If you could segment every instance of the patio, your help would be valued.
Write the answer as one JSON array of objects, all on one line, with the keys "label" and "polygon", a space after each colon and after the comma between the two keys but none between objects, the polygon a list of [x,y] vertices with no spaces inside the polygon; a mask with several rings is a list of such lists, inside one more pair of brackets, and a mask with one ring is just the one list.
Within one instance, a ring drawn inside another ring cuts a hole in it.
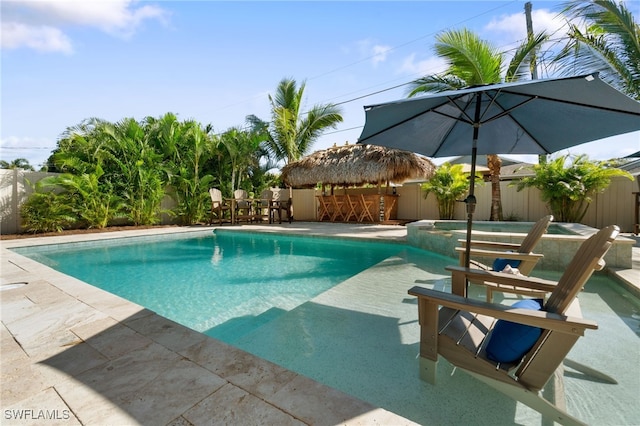
[{"label": "patio", "polygon": [[[2,392],[3,424],[23,424],[47,417],[59,424],[156,424],[177,425],[222,423],[231,424],[414,424],[407,419],[186,328],[139,306],[11,252],[8,248],[33,244],[58,244],[71,241],[85,241],[160,233],[200,231],[204,228],[163,228],[159,230],[127,231],[101,234],[2,241],[1,297],[2,317]],[[238,227],[249,231],[302,233],[306,235],[331,236],[404,241],[407,228],[397,226],[328,224],[296,222],[292,224]],[[640,249],[634,248],[634,266],[632,270],[620,271],[631,282],[640,283]],[[539,424],[540,418],[527,418],[526,424]],[[458,418],[459,413],[451,412],[451,422]],[[407,283],[413,283],[412,276],[407,275]]]}]

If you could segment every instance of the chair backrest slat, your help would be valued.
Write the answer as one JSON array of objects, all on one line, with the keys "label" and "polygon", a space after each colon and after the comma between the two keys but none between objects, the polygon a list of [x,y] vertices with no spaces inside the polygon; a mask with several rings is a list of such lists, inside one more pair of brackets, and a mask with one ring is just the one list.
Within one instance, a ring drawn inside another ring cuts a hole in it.
[{"label": "chair backrest slat", "polygon": [[553,219],[553,215],[549,215],[542,218],[536,222],[525,238],[522,242],[518,250],[519,253],[531,253],[534,249],[537,244],[542,237],[542,235],[546,233],[550,224]]},{"label": "chair backrest slat", "polygon": [[603,258],[619,233],[619,227],[612,225],[602,229],[584,242],[583,242],[566,269],[549,298],[545,306],[545,311],[561,314],[565,313],[573,300],[582,289],[595,270],[601,270],[604,266],[604,262]]},{"label": "chair backrest slat", "polygon": [[222,201],[222,194],[220,190],[216,188],[210,188],[209,191],[211,198],[212,202],[216,202],[221,203]]}]

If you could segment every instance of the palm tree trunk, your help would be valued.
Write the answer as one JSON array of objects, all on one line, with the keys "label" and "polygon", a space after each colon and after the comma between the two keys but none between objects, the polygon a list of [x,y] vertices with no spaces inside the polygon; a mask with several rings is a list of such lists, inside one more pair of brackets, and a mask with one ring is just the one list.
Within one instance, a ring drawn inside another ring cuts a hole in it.
[{"label": "palm tree trunk", "polygon": [[492,197],[490,219],[492,221],[499,221],[503,220],[503,217],[501,201],[500,178],[501,160],[497,155],[493,154],[494,155],[487,155],[487,164],[490,173],[491,189],[491,193]]}]

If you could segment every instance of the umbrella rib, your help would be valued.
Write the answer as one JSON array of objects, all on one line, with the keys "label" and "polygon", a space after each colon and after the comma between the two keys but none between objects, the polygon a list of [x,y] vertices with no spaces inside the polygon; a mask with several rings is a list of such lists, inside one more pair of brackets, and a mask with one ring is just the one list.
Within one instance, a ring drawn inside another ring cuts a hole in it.
[{"label": "umbrella rib", "polygon": [[[443,103],[431,109],[431,111],[438,114],[454,120],[454,121],[463,122],[470,125],[474,124],[473,120],[466,112],[467,107],[476,99],[478,95],[474,94],[471,98],[471,100],[467,102],[464,108],[461,108],[455,101],[461,98],[463,96],[447,96],[449,103]],[[453,116],[434,109],[448,104],[451,104],[457,108],[466,119],[465,119],[460,116]],[[441,143],[434,149],[434,156],[438,156],[440,149],[444,146],[444,141],[448,138],[449,134],[453,131],[454,125],[449,128],[446,135],[441,139]]]},{"label": "umbrella rib", "polygon": [[513,111],[526,104],[538,98],[533,96],[508,109],[503,108],[501,104],[493,97],[489,106],[485,109],[485,113],[487,112],[492,104],[496,104],[503,111],[499,114],[495,115],[483,122],[482,117],[479,124],[485,124],[508,115]]},{"label": "umbrella rib", "polygon": [[[446,116],[455,120],[464,122],[468,124],[473,124],[474,120],[467,114],[466,110],[477,97],[479,95],[474,93],[470,101],[466,102],[466,105],[462,109],[456,102],[456,101],[466,95],[461,95],[453,97],[454,96],[447,96],[449,103],[456,107],[466,118],[466,120],[462,119],[459,117],[455,117],[433,110],[436,112]],[[442,104],[441,106],[446,104]]]},{"label": "umbrella rib", "polygon": [[[458,116],[454,116],[434,109],[434,110],[430,111],[432,112],[445,117],[450,118],[454,120],[463,122],[467,124],[473,124],[473,122],[469,119],[465,119]],[[463,110],[460,110],[467,118],[468,116]]]},{"label": "umbrella rib", "polygon": [[[582,107],[606,111],[631,115],[640,117],[640,109],[636,112],[602,106],[595,105],[587,103],[571,101],[562,99],[539,95],[528,95],[530,96],[534,96],[538,99],[542,100],[555,102]],[[525,94],[507,90],[503,90],[504,93],[523,96]]]}]

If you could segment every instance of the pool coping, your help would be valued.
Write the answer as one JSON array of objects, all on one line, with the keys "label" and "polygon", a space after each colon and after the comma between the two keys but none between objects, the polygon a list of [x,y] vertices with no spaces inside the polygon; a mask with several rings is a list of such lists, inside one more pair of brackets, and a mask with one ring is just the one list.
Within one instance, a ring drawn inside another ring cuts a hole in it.
[{"label": "pool coping", "polygon": [[[138,305],[61,273],[9,250],[16,247],[133,237],[209,231],[217,227],[196,227],[192,228],[169,228],[1,241],[1,284],[29,283],[0,292],[2,327],[2,411],[11,415],[2,424],[25,424],[16,420],[17,416],[53,415],[62,424],[151,424],[184,425],[215,421],[238,423],[260,419],[261,423],[295,424],[416,424],[409,420],[182,326]],[[290,233],[303,233],[307,235],[327,235],[383,241],[402,241],[404,229],[397,227],[361,227],[355,230],[298,223],[292,226],[240,226],[233,230]]]}]

